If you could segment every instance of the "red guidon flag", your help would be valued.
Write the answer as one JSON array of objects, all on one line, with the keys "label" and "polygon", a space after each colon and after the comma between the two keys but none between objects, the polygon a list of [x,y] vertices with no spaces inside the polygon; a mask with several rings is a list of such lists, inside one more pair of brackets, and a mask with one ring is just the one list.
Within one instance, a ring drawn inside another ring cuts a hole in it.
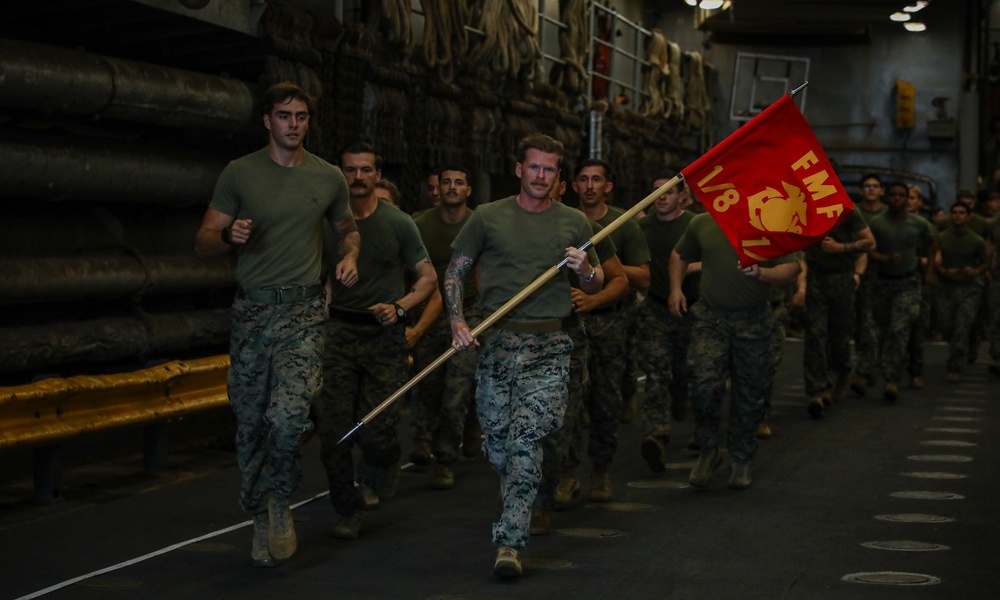
[{"label": "red guidon flag", "polygon": [[821,241],[854,207],[814,134],[790,96],[786,94],[780,99],[682,171],[685,180],[719,225],[738,254],[740,263],[744,267],[802,249]]}]

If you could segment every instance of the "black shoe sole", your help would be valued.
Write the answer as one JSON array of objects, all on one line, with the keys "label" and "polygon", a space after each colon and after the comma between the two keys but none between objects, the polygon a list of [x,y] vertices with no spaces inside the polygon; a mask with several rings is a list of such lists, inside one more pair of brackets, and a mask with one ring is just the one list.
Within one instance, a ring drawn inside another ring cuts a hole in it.
[{"label": "black shoe sole", "polygon": [[812,419],[819,419],[823,418],[824,407],[822,402],[810,402],[807,407],[808,412]]},{"label": "black shoe sole", "polygon": [[660,444],[653,440],[644,440],[641,444],[640,448],[642,456],[646,461],[648,466],[653,473],[662,473],[666,471],[666,466],[663,460]]},{"label": "black shoe sole", "polygon": [[511,562],[505,562],[494,566],[494,574],[498,577],[507,579],[514,578],[518,578],[522,576],[522,570],[515,564]]}]

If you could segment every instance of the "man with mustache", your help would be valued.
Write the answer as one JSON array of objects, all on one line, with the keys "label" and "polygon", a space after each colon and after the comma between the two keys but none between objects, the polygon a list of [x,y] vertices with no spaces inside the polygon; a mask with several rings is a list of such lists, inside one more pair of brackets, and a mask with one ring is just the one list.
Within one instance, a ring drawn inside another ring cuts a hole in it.
[{"label": "man with mustache", "polygon": [[[571,314],[563,323],[564,329],[574,343],[569,362],[568,398],[562,426],[544,437],[541,441],[543,454],[542,477],[532,511],[529,531],[531,535],[543,535],[549,533],[551,526],[551,510],[568,508],[579,491],[577,472],[582,435],[587,383],[585,379],[589,354],[585,331],[578,314]],[[605,237],[594,246],[604,275],[604,285],[599,293],[586,297],[610,306],[620,301],[629,290],[628,281],[611,237]],[[552,201],[561,202],[568,184],[562,177],[551,192]],[[571,274],[571,300],[579,291],[579,283]],[[603,228],[591,220],[592,233],[596,234]],[[560,175],[564,168],[560,164]]]},{"label": "man with mustache", "polygon": [[[452,330],[452,345],[459,352],[482,343],[477,370],[477,414],[485,436],[484,451],[492,467],[501,475],[502,514],[492,528],[494,544],[498,547],[493,572],[500,577],[518,577],[523,573],[519,553],[528,540],[531,509],[541,477],[541,438],[560,427],[566,407],[571,341],[561,323],[571,312],[569,270],[577,273],[583,292],[593,294],[602,289],[603,273],[594,250],[578,250],[591,236],[590,223],[581,213],[551,200],[551,191],[558,178],[563,144],[547,135],[533,134],[521,140],[517,147],[515,173],[521,181],[519,194],[480,206],[453,242],[453,255],[445,276],[444,295]],[[566,267],[507,313],[480,341],[473,336],[464,315],[464,279],[477,262],[480,273],[480,307],[490,315],[541,275],[565,259]]]},{"label": "man with mustache", "polygon": [[[592,464],[590,499],[597,502],[609,502],[613,496],[609,468],[617,448],[617,435],[622,407],[622,381],[626,368],[628,313],[638,291],[649,288],[649,250],[637,220],[627,221],[610,234],[630,286],[630,293],[606,303],[601,294],[590,295],[575,289],[572,296],[574,311],[578,313],[585,332],[589,353],[588,368],[590,389],[584,403],[589,414],[589,442],[585,445]],[[579,208],[587,218],[605,228],[625,212],[620,208],[608,206],[608,196],[614,188],[610,165],[599,159],[586,159],[579,164],[572,184],[579,197]]]},{"label": "man with mustache", "polygon": [[[435,459],[430,487],[441,490],[453,489],[454,483],[453,465],[457,462],[468,412],[472,405],[477,353],[470,351],[455,354],[445,365],[427,376],[418,385],[418,399],[428,417],[432,449]],[[473,213],[467,204],[472,192],[468,169],[459,165],[447,165],[438,172],[439,205],[420,214],[414,219],[441,283],[452,256],[451,244]],[[419,338],[414,348],[415,368],[422,369],[448,348],[451,336],[450,323],[442,309],[442,293],[436,288],[415,327]],[[473,328],[483,320],[476,302],[478,291],[474,272],[469,272],[464,281],[464,315],[466,323]],[[466,447],[465,453],[470,456],[474,449]]]},{"label": "man with mustache", "polygon": [[[407,312],[422,302],[434,291],[437,278],[413,219],[375,194],[375,183],[381,178],[381,161],[372,145],[354,142],[341,152],[341,167],[349,183],[351,212],[365,241],[357,262],[359,282],[351,288],[332,281],[323,365],[323,388],[314,405],[322,447],[321,456],[328,478],[331,500],[340,518],[333,532],[336,537],[354,539],[360,535],[360,510],[375,507],[395,494],[399,476],[401,451],[396,429],[399,418],[398,403],[390,406],[346,443],[337,442],[351,427],[406,382],[408,347],[405,330]],[[351,448],[356,443],[362,452],[357,468],[357,488]],[[406,286],[405,273],[408,268],[415,276],[413,286]]]},{"label": "man with mustache", "polygon": [[340,170],[305,150],[303,145],[309,126],[313,100],[305,91],[288,81],[268,88],[261,100],[264,125],[269,134],[266,148],[229,163],[220,176],[196,240],[195,250],[202,258],[235,252],[237,292],[231,311],[230,369],[227,381],[228,393],[237,423],[237,455],[241,476],[240,506],[253,517],[254,531],[251,556],[253,566],[271,567],[293,555],[297,544],[288,497],[301,481],[300,456],[302,439],[312,426],[309,419],[310,406],[321,385],[321,367],[324,344],[322,324],[326,317],[321,279],[324,221],[330,228],[332,278],[348,289],[358,281],[357,264],[360,240],[348,203],[348,187]]}]

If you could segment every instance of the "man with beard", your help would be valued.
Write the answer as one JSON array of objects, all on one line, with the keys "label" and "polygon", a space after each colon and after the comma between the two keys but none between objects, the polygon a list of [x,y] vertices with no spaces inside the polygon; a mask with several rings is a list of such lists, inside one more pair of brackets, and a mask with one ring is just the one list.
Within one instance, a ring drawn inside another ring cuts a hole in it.
[{"label": "man with beard", "polygon": [[[374,508],[395,494],[399,476],[401,451],[396,429],[399,416],[398,405],[393,404],[353,437],[350,444],[337,441],[359,420],[405,383],[408,351],[405,329],[407,311],[422,303],[434,290],[437,278],[413,219],[375,194],[375,184],[381,174],[381,161],[373,147],[365,143],[348,144],[341,154],[341,167],[349,183],[351,212],[366,243],[358,256],[358,285],[348,288],[333,281],[326,332],[322,393],[315,400],[315,410],[322,447],[321,456],[328,477],[331,500],[340,518],[333,532],[336,537],[351,539],[359,537],[361,508]],[[362,450],[357,469],[357,488],[351,450],[354,443]],[[415,276],[412,287],[407,288],[404,270],[409,269]]]},{"label": "man with beard", "polygon": [[231,162],[222,172],[196,238],[195,252],[202,257],[219,256],[235,251],[237,292],[231,311],[230,369],[226,385],[237,425],[236,451],[241,477],[240,506],[252,516],[254,531],[251,556],[253,566],[270,567],[292,556],[298,546],[288,498],[301,481],[299,461],[302,439],[312,426],[309,420],[310,405],[321,384],[324,302],[321,280],[324,221],[330,226],[332,278],[347,289],[356,283],[360,239],[349,207],[346,181],[340,170],[305,150],[303,144],[309,127],[312,98],[298,86],[286,81],[267,89],[261,100],[264,127],[270,132],[266,148]]}]

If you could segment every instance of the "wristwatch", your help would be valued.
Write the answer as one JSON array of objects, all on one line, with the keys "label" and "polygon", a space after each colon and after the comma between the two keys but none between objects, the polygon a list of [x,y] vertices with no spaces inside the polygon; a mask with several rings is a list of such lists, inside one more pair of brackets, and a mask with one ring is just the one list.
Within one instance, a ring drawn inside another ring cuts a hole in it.
[{"label": "wristwatch", "polygon": [[402,319],[406,317],[406,311],[401,305],[396,302],[391,303],[395,310],[396,315],[398,319]]},{"label": "wristwatch", "polygon": [[592,271],[590,275],[589,276],[585,278],[581,278],[582,283],[592,283],[596,275],[596,268],[592,267]]}]

